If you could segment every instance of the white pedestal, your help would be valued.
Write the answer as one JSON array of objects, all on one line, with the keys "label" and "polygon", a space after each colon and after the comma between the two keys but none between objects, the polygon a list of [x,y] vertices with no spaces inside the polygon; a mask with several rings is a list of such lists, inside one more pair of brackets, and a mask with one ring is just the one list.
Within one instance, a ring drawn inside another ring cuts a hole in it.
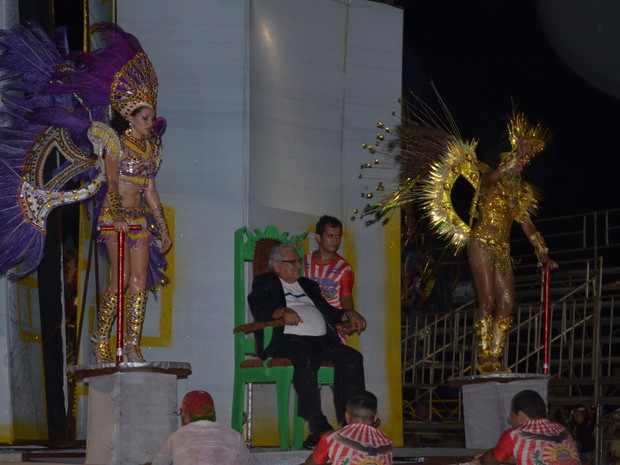
[{"label": "white pedestal", "polygon": [[178,428],[177,403],[177,378],[186,377],[191,371],[191,365],[168,362],[91,365],[82,365],[73,370],[77,377],[81,376],[89,387],[86,464],[139,465],[149,462],[170,434]]},{"label": "white pedestal", "polygon": [[509,421],[511,401],[515,394],[523,390],[533,390],[539,393],[546,402],[547,398],[548,375],[507,374],[506,375],[474,376],[462,381],[463,405],[466,449],[489,449],[495,446],[500,436],[510,425]]}]

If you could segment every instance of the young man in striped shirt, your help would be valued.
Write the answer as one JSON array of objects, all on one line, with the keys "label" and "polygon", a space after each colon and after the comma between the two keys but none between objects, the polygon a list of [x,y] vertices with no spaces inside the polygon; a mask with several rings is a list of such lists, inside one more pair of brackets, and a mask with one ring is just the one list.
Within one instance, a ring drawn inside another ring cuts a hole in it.
[{"label": "young man in striped shirt", "polygon": [[504,462],[515,463],[519,465],[580,465],[580,461],[577,446],[567,429],[562,425],[548,420],[546,405],[543,399],[535,390],[525,390],[516,394],[512,399],[510,417],[512,427],[504,432],[500,437],[496,446],[475,458],[472,463],[478,465],[497,465]]},{"label": "young man in striped shirt", "polygon": [[[341,243],[342,233],[342,222],[333,216],[323,215],[316,224],[316,233],[315,238],[319,249],[305,255],[304,262],[304,272],[306,277],[315,281],[319,284],[323,297],[335,308],[351,311],[355,310],[352,292],[354,283],[354,273],[349,263],[337,253]],[[341,342],[346,343],[348,334],[345,328],[338,328]]]},{"label": "young man in striped shirt", "polygon": [[328,463],[332,465],[392,465],[393,461],[392,453],[393,445],[391,439],[373,425],[378,423],[377,402],[376,395],[366,391],[350,397],[346,405],[345,414],[347,425],[338,430],[323,434],[313,453],[307,459],[304,465],[320,465]]}]

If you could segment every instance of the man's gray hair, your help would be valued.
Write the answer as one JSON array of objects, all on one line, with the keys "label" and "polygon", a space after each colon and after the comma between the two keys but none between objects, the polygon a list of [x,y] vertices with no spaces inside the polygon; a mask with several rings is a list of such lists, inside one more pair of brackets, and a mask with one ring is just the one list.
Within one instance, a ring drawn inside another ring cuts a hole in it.
[{"label": "man's gray hair", "polygon": [[273,265],[278,262],[281,262],[283,259],[282,251],[287,248],[292,249],[297,256],[297,251],[294,245],[289,243],[279,243],[273,247],[270,252],[268,258],[268,264],[270,271],[274,271]]}]

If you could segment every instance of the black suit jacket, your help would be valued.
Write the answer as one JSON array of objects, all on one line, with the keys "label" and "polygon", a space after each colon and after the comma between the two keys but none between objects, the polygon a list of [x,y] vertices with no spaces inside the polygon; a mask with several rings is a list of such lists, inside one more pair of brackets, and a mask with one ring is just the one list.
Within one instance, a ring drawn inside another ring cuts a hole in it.
[{"label": "black suit jacket", "polygon": [[[251,292],[248,297],[248,302],[254,319],[261,322],[273,320],[273,312],[278,308],[287,306],[283,288],[279,278],[274,272],[258,275],[253,281]],[[346,312],[345,310],[337,309],[329,304],[323,297],[318,284],[314,281],[307,278],[301,277],[298,282],[303,290],[323,316],[326,323],[327,337],[335,342],[340,340],[334,323],[341,322]],[[263,360],[271,356],[284,331],[284,326],[274,328],[271,342],[267,348],[263,348],[263,336],[262,331],[255,333],[259,355]]]}]

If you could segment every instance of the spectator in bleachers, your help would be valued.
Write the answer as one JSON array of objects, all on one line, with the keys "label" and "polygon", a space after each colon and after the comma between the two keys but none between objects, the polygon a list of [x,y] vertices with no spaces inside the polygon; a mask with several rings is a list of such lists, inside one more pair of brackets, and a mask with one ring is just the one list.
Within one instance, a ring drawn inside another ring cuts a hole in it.
[{"label": "spectator in bleachers", "polygon": [[591,457],[593,457],[595,449],[595,424],[593,412],[589,411],[585,406],[579,405],[571,410],[571,416],[568,427],[572,434],[578,445],[581,459],[584,464],[588,462]]}]

